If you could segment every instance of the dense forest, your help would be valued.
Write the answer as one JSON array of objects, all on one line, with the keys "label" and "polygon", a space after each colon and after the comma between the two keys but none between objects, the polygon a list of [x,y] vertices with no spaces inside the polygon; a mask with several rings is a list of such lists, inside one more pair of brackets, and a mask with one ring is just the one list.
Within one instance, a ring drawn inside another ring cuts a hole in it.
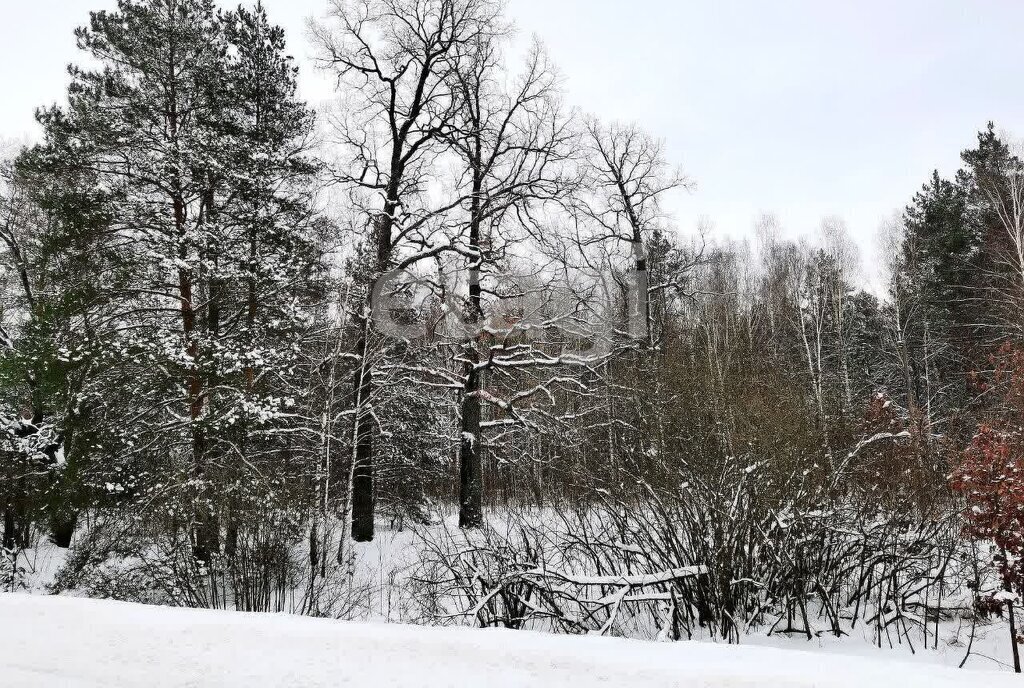
[{"label": "dense forest", "polygon": [[[937,646],[949,623],[968,629],[1006,625],[1016,662],[1015,609],[1024,571],[1024,168],[1009,137],[985,122],[953,178],[935,173],[884,228],[881,294],[867,289],[858,249],[840,218],[826,218],[808,238],[794,241],[770,215],[757,222],[756,239],[741,242],[675,228],[665,200],[693,183],[667,159],[664,144],[641,127],[578,112],[539,40],[524,46],[499,0],[325,0],[325,18],[310,25],[319,65],[336,83],[337,103],[318,112],[297,97],[297,71],[282,31],[262,7],[227,9],[209,0],[118,0],[118,10],[94,12],[75,36],[82,55],[61,105],[39,109],[40,141],[9,152],[0,179],[0,481],[4,590],[25,586],[35,551],[45,546],[69,550],[47,589],[135,601],[352,618],[369,615],[366,599],[401,596],[400,620],[671,638],[714,636],[736,642],[755,630],[808,636],[867,627],[878,645]],[[408,562],[364,576],[382,533],[403,533]]]}]

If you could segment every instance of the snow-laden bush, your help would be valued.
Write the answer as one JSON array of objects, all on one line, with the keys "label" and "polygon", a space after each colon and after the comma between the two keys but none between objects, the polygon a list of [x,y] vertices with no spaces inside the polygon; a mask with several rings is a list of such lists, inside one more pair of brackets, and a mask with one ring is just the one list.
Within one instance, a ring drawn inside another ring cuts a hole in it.
[{"label": "snow-laden bush", "polygon": [[890,512],[867,513],[841,500],[811,508],[795,503],[773,510],[757,504],[753,492],[737,480],[731,493],[683,488],[672,497],[662,494],[641,503],[626,504],[609,500],[574,510],[556,508],[509,514],[477,532],[425,527],[418,531],[422,559],[410,580],[424,622],[462,623],[574,633],[597,632],[652,639],[718,636],[735,642],[752,632],[843,635],[865,626],[876,644],[932,645],[938,642],[939,624],[956,616],[972,622],[974,599],[968,588],[991,584],[976,580],[975,554],[957,536],[957,520],[951,517],[917,523]]}]

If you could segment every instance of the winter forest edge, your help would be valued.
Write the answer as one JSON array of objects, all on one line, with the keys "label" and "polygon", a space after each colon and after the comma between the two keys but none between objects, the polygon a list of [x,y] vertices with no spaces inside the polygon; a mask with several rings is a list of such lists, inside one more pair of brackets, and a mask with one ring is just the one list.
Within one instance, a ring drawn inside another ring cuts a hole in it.
[{"label": "winter forest edge", "polygon": [[308,34],[338,93],[333,106],[315,110],[300,100],[287,37],[259,3],[231,9],[208,0],[119,0],[117,10],[93,12],[75,35],[81,56],[61,105],[39,108],[40,143],[9,147],[0,167],[0,591],[64,594],[176,606],[620,636],[647,640],[862,639],[879,648],[948,653],[954,666],[1019,669],[1019,607],[1024,578],[1024,155],[1010,136],[986,122],[952,178],[935,173],[884,228],[887,260],[880,294],[864,288],[858,247],[839,218],[826,218],[813,238],[789,240],[773,216],[761,218],[753,242],[678,231],[663,201],[693,183],[640,124],[614,123],[579,111],[540,41],[522,41],[500,0],[329,0]]}]

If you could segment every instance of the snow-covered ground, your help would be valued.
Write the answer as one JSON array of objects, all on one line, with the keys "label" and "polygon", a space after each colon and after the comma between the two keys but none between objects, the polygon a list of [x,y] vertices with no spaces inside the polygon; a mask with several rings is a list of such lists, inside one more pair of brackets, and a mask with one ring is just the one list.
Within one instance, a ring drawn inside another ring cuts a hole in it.
[{"label": "snow-covered ground", "polygon": [[635,688],[763,686],[816,688],[878,686],[945,688],[1019,686],[1019,677],[1003,673],[967,671],[879,658],[853,657],[763,647],[686,643],[664,644],[595,637],[557,636],[524,632],[351,623],[277,615],[262,615],[143,606],[116,602],[34,595],[0,595],[0,685],[12,688],[216,687],[233,688],[346,686],[435,688],[440,686],[494,688],[517,686]]}]

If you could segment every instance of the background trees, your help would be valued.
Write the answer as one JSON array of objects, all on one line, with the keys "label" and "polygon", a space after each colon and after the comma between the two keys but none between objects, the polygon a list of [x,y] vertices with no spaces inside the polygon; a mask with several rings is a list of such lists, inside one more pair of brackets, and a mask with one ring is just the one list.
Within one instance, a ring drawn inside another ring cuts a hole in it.
[{"label": "background trees", "polygon": [[[3,420],[3,548],[9,551],[28,546],[32,521],[54,519],[57,540],[67,547],[74,527],[73,508],[75,494],[56,490],[68,472],[63,447],[69,387],[73,388],[70,360],[70,351],[58,347],[67,346],[70,332],[58,297],[51,290],[55,272],[50,266],[50,250],[43,238],[52,218],[38,203],[31,184],[8,160],[3,162],[1,202],[4,288],[2,334]],[[69,377],[66,385],[61,376]]]}]

